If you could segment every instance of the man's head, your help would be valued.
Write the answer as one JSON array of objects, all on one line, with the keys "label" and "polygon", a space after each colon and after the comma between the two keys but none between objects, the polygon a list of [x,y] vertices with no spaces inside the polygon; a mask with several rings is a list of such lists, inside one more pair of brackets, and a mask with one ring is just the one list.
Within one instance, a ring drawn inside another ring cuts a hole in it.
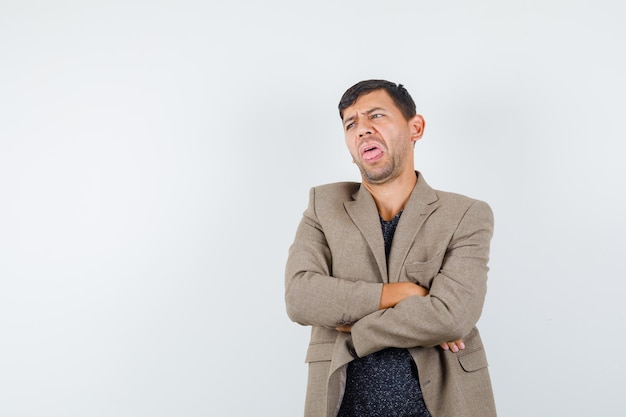
[{"label": "man's head", "polygon": [[423,117],[416,113],[414,102],[406,90],[401,86],[382,80],[371,80],[361,82],[348,89],[341,100],[339,107],[343,125],[346,144],[354,162],[361,172],[364,184],[379,185],[394,182],[398,177],[415,179],[413,163],[414,162],[413,149],[415,142],[422,137],[425,124]]},{"label": "man's head", "polygon": [[343,95],[339,103],[339,113],[342,120],[344,110],[352,105],[362,96],[377,90],[385,90],[407,121],[416,115],[416,106],[414,101],[406,89],[401,84],[397,84],[384,80],[366,80],[358,83],[349,88]]}]

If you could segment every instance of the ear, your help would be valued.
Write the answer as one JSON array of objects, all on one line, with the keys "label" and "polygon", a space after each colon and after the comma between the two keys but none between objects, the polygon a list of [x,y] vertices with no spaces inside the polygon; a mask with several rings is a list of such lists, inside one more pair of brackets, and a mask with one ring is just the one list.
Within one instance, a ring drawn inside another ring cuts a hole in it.
[{"label": "ear", "polygon": [[422,138],[425,126],[425,120],[421,115],[417,114],[409,120],[409,126],[411,133],[411,141],[415,142]]}]

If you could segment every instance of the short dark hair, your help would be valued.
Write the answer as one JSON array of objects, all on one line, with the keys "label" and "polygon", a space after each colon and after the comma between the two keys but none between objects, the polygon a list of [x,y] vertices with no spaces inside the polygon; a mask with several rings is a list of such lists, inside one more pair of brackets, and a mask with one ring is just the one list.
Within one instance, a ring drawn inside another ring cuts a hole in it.
[{"label": "short dark hair", "polygon": [[402,113],[407,121],[416,115],[416,106],[414,101],[402,84],[396,84],[392,82],[384,80],[377,80],[373,79],[361,81],[349,88],[343,95],[338,106],[340,116],[343,120],[343,113],[346,108],[354,104],[361,96],[377,90],[385,90]]}]

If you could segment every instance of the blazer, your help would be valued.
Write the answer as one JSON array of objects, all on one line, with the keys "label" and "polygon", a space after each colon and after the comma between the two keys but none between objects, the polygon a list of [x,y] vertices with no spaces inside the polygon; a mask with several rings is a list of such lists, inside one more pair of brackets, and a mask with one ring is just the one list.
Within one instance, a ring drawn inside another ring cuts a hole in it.
[{"label": "blazer", "polygon": [[[486,356],[476,324],[481,314],[486,292],[490,240],[493,233],[493,216],[490,207],[484,202],[457,194],[432,189],[418,173],[418,179],[397,226],[387,264],[379,215],[373,197],[360,183],[346,182],[323,185],[311,189],[309,201],[290,247],[285,272],[285,297],[287,313],[291,320],[311,327],[311,336],[306,358],[309,369],[304,413],[306,417],[335,417],[339,409],[345,386],[347,364],[353,359],[390,347],[407,348],[415,361],[425,402],[433,417],[491,417],[496,415]],[[378,310],[383,283],[411,281],[430,290],[426,297],[409,297],[390,309]],[[441,349],[438,344],[463,338],[466,348],[458,353]],[[353,325],[351,333],[339,332],[334,328],[347,324]]]}]

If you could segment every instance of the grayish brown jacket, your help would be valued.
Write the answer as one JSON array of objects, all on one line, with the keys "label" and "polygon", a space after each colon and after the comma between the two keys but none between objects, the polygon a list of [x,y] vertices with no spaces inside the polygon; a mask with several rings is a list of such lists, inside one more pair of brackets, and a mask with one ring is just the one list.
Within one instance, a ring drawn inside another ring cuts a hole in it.
[{"label": "grayish brown jacket", "polygon": [[[433,417],[494,417],[496,413],[486,357],[476,324],[481,314],[486,292],[490,240],[493,232],[493,214],[486,203],[457,194],[433,190],[418,172],[418,180],[399,221],[387,264],[378,212],[372,195],[358,183],[344,182],[311,188],[309,206],[304,213],[289,253],[286,269],[286,304],[288,315],[293,321],[312,327],[310,343],[306,357],[309,371],[305,410],[305,417],[335,417],[344,391],[347,364],[356,356],[362,357],[387,347],[408,348],[416,363],[425,402]],[[430,295],[410,297],[390,309],[378,310],[382,284],[409,280],[428,289]],[[458,353],[441,350],[439,343],[463,338],[466,348]],[[336,326],[352,324],[352,334],[335,331]]]}]

